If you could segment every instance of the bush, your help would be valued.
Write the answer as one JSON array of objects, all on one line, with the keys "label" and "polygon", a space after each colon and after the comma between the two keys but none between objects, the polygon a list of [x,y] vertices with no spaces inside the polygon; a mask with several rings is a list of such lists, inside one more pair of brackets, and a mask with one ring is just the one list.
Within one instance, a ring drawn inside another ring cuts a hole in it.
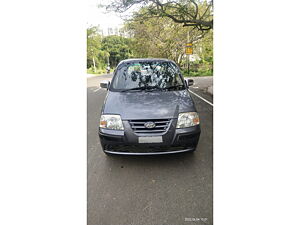
[{"label": "bush", "polygon": [[213,66],[212,62],[202,62],[198,60],[191,62],[190,63],[190,67],[189,65],[190,70],[189,75],[186,66],[187,65],[184,65],[183,72],[184,76],[212,76],[213,74]]},{"label": "bush", "polygon": [[87,73],[90,74],[105,74],[106,72],[106,70],[101,68],[96,68],[96,71],[94,71],[93,67],[89,67],[91,68],[87,69]]},{"label": "bush", "polygon": [[201,70],[195,71],[191,71],[191,69],[188,75],[188,72],[185,68],[185,70],[183,70],[183,75],[186,76],[196,77],[197,76],[212,76],[213,74],[213,70],[211,69]]},{"label": "bush", "polygon": [[[100,75],[102,74],[106,74],[106,68],[96,68],[96,73],[93,68],[94,67],[91,67],[87,69],[87,73],[90,74],[96,74]],[[114,68],[111,68],[110,72],[111,74],[114,70]]]}]

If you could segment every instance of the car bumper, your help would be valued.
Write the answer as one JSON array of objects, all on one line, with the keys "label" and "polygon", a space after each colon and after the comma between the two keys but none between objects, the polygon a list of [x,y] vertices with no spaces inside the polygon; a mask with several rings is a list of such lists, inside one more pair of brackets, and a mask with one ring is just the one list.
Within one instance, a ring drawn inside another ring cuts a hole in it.
[{"label": "car bumper", "polygon": [[[176,129],[176,120],[165,133],[157,134],[137,134],[131,129],[130,124],[123,120],[125,131],[121,131],[104,129],[99,128],[99,136],[103,151],[107,153],[113,154],[130,155],[157,155],[179,153],[193,151],[196,149],[201,131],[199,125],[193,127]],[[139,143],[139,137],[144,137],[146,136],[162,136],[163,143]]]}]

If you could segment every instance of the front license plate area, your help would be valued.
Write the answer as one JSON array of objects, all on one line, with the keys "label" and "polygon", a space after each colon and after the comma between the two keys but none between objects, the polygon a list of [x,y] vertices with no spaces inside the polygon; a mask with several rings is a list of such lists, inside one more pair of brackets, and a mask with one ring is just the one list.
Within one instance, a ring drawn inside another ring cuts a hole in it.
[{"label": "front license plate area", "polygon": [[139,143],[160,143],[164,142],[162,140],[162,136],[150,136],[146,137],[139,137],[138,140]]}]

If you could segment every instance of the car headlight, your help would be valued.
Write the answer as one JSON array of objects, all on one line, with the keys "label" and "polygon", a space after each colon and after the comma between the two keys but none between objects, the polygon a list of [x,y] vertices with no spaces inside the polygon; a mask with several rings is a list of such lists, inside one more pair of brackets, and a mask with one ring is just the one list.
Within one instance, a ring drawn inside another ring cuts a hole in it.
[{"label": "car headlight", "polygon": [[176,128],[183,128],[195,126],[199,124],[200,122],[199,116],[198,116],[197,112],[187,112],[185,113],[179,113],[177,124]]},{"label": "car headlight", "polygon": [[100,128],[103,128],[117,130],[124,130],[123,124],[120,115],[101,115],[99,127],[100,125]]}]

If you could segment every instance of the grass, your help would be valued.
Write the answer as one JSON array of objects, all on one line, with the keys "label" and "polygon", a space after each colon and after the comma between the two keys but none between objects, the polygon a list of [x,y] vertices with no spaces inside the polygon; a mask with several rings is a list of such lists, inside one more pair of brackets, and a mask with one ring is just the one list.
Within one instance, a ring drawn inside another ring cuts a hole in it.
[{"label": "grass", "polygon": [[184,76],[195,77],[211,76],[213,76],[213,71],[211,70],[204,70],[194,71],[190,71],[188,75],[188,71],[186,70],[184,70],[183,73]]},{"label": "grass", "polygon": [[93,69],[94,68],[91,68],[87,69],[87,74],[91,74],[98,75],[106,74],[106,69],[99,69],[97,68],[95,72]]}]

